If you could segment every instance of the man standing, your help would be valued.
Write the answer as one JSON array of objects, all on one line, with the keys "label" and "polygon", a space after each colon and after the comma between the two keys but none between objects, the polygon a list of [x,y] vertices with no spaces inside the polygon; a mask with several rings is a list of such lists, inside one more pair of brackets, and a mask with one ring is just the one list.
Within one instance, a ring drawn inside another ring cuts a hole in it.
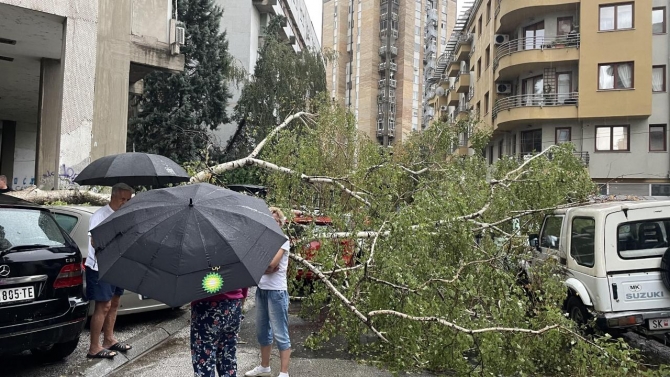
[{"label": "man standing", "polygon": [[7,182],[7,177],[4,175],[0,175],[0,194],[12,191],[12,189],[8,187]]},{"label": "man standing", "polygon": [[[280,372],[278,377],[289,377],[288,370],[291,351],[288,323],[288,315],[289,297],[287,289],[287,278],[288,254],[291,247],[288,239],[279,250],[259,282],[256,292],[257,326],[257,339],[261,347],[261,365],[245,373],[245,377],[271,377],[270,359],[273,336],[277,343],[280,357]],[[278,207],[270,207],[270,211],[281,228],[286,218]]]},{"label": "man standing", "polygon": [[[86,289],[86,295],[88,299],[95,302],[94,312],[90,322],[90,345],[87,358],[106,358],[110,359],[117,355],[116,351],[126,352],[132,348],[130,345],[121,343],[116,340],[113,333],[120,297],[124,290],[99,280],[97,260],[95,255],[94,242],[91,238],[88,248],[88,254],[85,265]],[[133,189],[126,184],[118,183],[112,187],[111,201],[108,205],[99,209],[91,216],[89,230],[96,227],[128,201],[133,196]],[[100,335],[103,331],[103,343],[100,345]]]}]

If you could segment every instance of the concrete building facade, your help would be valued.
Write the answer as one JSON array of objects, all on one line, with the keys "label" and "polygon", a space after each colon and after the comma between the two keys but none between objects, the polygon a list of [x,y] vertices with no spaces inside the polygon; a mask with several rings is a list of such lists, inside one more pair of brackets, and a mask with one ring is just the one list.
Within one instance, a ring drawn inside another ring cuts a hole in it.
[{"label": "concrete building facade", "polygon": [[[217,5],[223,9],[223,16],[221,20],[221,29],[226,31],[229,44],[229,52],[240,66],[251,75],[254,71],[259,49],[262,45],[264,35],[264,31],[272,17],[279,16],[287,17],[287,21],[280,32],[280,37],[290,44],[296,52],[306,49],[320,50],[320,45],[317,34],[310,17],[304,0],[216,0]],[[237,124],[232,124],[221,125],[214,133],[218,142],[224,146],[236,130]],[[230,89],[232,96],[227,107],[228,115],[232,113],[240,97],[242,88],[231,84]]]},{"label": "concrete building facade", "polygon": [[[484,153],[489,162],[512,155],[521,158],[555,144],[571,142],[587,167],[594,181],[600,184],[602,193],[665,196],[670,195],[670,153],[668,149],[669,98],[667,88],[668,41],[667,26],[668,0],[631,1],[613,0],[477,0],[462,19],[450,42],[434,81],[434,90],[439,93],[430,103],[430,107],[448,121],[469,118],[479,122],[478,127],[491,127],[494,137]],[[467,147],[467,135],[461,135],[460,153],[476,153]]]},{"label": "concrete building facade", "polygon": [[436,68],[438,52],[445,48],[455,20],[457,8],[456,0],[383,0],[379,1],[365,0],[324,0],[322,46],[336,51],[338,60],[326,66],[327,81],[332,98],[341,102],[355,114],[359,129],[385,146],[406,139],[412,131],[421,131],[423,122],[423,104],[425,75],[432,75]]},{"label": "concrete building facade", "polygon": [[0,147],[0,174],[6,175],[15,190],[35,184],[46,189],[70,187],[76,175],[92,160],[106,155],[125,152],[126,146],[129,93],[146,74],[154,70],[183,71],[184,56],[173,53],[170,45],[174,43],[174,30],[172,0],[0,0],[0,120],[2,127]]}]

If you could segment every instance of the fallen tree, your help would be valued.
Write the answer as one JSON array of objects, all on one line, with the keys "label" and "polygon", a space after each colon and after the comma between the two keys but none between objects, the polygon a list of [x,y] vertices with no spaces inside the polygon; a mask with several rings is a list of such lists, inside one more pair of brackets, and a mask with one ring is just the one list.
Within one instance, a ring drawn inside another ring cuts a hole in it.
[{"label": "fallen tree", "polygon": [[[270,188],[268,201],[283,207],[326,214],[334,220],[334,231],[323,235],[323,230],[308,229],[301,239],[323,238],[317,256],[307,261],[300,253],[291,254],[293,271],[308,269],[318,281],[302,302],[305,315],[326,316],[321,331],[310,338],[307,345],[317,347],[326,339],[343,335],[351,351],[392,370],[425,369],[448,374],[531,375],[636,375],[662,373],[644,366],[638,353],[621,340],[605,336],[585,337],[561,310],[566,291],[560,279],[561,267],[550,261],[534,269],[527,282],[519,284],[519,264],[531,257],[524,235],[537,230],[544,213],[560,206],[583,205],[596,191],[582,162],[576,158],[570,145],[554,146],[522,162],[515,156],[504,157],[491,166],[479,153],[456,157],[452,153],[461,133],[468,133],[474,152],[487,145],[491,135],[471,121],[454,124],[437,123],[392,149],[383,149],[357,132],[353,115],[325,100],[314,115],[299,113],[286,119],[245,158],[214,166],[194,176],[192,182],[204,181],[224,171],[252,166],[266,169],[265,184]],[[359,248],[356,265],[343,264],[341,238],[356,238]],[[290,279],[295,290],[302,288],[298,280]]]}]

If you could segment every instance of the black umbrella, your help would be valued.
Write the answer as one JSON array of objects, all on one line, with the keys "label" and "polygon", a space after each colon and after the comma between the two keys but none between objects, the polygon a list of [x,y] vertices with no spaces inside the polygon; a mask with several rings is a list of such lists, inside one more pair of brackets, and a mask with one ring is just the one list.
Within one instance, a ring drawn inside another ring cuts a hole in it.
[{"label": "black umbrella", "polygon": [[172,307],[178,307],[188,302],[231,290],[257,285],[269,264],[286,239],[263,200],[205,183],[142,192],[91,231],[96,250],[100,279],[115,285],[160,301]]},{"label": "black umbrella", "polygon": [[74,181],[78,185],[91,185],[112,186],[117,183],[125,183],[132,186],[161,186],[189,181],[190,177],[183,168],[169,158],[159,155],[135,152],[106,156],[94,161],[81,171]]}]

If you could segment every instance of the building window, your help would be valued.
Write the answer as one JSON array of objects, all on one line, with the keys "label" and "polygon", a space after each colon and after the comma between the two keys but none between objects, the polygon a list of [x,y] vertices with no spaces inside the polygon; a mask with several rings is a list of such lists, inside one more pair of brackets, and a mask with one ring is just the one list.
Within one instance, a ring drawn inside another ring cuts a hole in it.
[{"label": "building window", "polygon": [[498,158],[499,160],[503,158],[503,147],[504,139],[501,139],[498,144]]},{"label": "building window", "polygon": [[492,144],[489,148],[487,155],[488,155],[488,161],[489,165],[493,164],[493,150],[494,148]]},{"label": "building window", "polygon": [[484,110],[485,114],[488,114],[489,110],[489,93],[487,92],[484,97]]},{"label": "building window", "polygon": [[481,102],[477,102],[476,107],[476,114],[475,114],[477,118],[479,118],[481,113]]},{"label": "building window", "polygon": [[619,30],[632,29],[634,25],[633,20],[633,3],[625,3],[621,4],[606,5],[600,6],[600,30],[602,31]]},{"label": "building window", "polygon": [[595,147],[596,151],[629,151],[629,126],[598,126],[595,128],[596,132],[596,145]]},{"label": "building window", "polygon": [[601,64],[598,66],[599,72],[599,90],[622,89],[628,89],[633,88],[634,82],[634,66],[633,62],[626,62],[624,63],[615,63]]},{"label": "building window", "polygon": [[573,17],[561,17],[557,18],[557,36],[567,36],[573,29]]},{"label": "building window", "polygon": [[481,76],[481,59],[482,58],[478,59],[477,64],[477,78],[479,79]]},{"label": "building window", "polygon": [[517,142],[517,135],[515,134],[512,135],[511,146],[511,154],[514,155],[516,154]]},{"label": "building window", "polygon": [[527,131],[521,132],[521,148],[520,152],[523,154],[530,154],[534,152],[542,152],[542,129],[538,130]]},{"label": "building window", "polygon": [[488,0],[486,8],[487,22],[488,23],[491,19],[491,0]]},{"label": "building window", "polygon": [[482,32],[482,17],[484,16],[480,16],[479,20],[478,21],[478,37],[480,37]]},{"label": "building window", "polygon": [[565,128],[556,128],[555,143],[557,145],[572,141],[571,140],[571,129],[572,128],[569,127]]},{"label": "building window", "polygon": [[653,8],[652,13],[652,28],[653,34],[662,34],[666,33],[666,7],[656,7],[658,8]]},{"label": "building window", "polygon": [[649,125],[649,152],[665,152],[667,149],[667,125]]},{"label": "building window", "polygon": [[652,72],[652,92],[666,92],[666,65],[658,65],[653,67]]},{"label": "building window", "polygon": [[485,51],[485,66],[487,69],[490,65],[490,46],[487,46],[486,50]]}]

